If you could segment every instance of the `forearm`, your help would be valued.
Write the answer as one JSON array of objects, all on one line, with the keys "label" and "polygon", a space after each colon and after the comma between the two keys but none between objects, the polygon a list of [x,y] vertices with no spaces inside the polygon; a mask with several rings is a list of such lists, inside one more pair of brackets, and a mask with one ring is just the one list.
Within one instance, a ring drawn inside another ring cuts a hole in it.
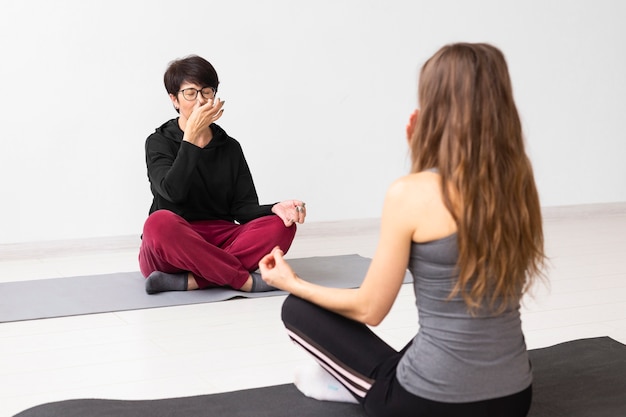
[{"label": "forearm", "polygon": [[304,280],[298,276],[286,290],[292,294],[328,310],[348,318],[362,323],[375,325],[380,321],[372,317],[366,303],[363,302],[360,288],[348,289],[324,287]]},{"label": "forearm", "polygon": [[260,204],[250,169],[240,148],[231,154],[233,159],[238,165],[236,170],[237,174],[236,182],[230,188],[234,190],[234,197],[232,198],[231,213],[236,220],[242,224],[260,217],[272,214],[272,205],[266,204]]},{"label": "forearm", "polygon": [[388,268],[384,268],[381,273],[380,263],[373,262],[361,286],[355,289],[342,289],[317,285],[300,278],[285,260],[281,248],[275,247],[272,252],[263,257],[259,263],[259,268],[265,281],[270,285],[285,291],[328,310],[353,320],[369,325],[376,326],[384,319],[393,304],[399,290],[405,271],[399,266],[396,271],[387,272]]},{"label": "forearm", "polygon": [[259,205],[258,202],[251,202],[247,204],[234,208],[233,207],[232,215],[239,223],[243,224],[263,216],[273,215],[272,210],[272,205]]},{"label": "forearm", "polygon": [[172,155],[158,149],[149,149],[147,161],[148,174],[151,182],[158,193],[170,202],[179,203],[186,199],[190,184],[190,178],[194,173],[199,153],[194,150],[192,145],[182,145],[179,150],[178,154]]},{"label": "forearm", "polygon": [[199,148],[205,148],[213,138],[212,132],[210,128],[204,127],[200,129],[196,126],[190,127],[184,131],[183,142],[187,142]]}]

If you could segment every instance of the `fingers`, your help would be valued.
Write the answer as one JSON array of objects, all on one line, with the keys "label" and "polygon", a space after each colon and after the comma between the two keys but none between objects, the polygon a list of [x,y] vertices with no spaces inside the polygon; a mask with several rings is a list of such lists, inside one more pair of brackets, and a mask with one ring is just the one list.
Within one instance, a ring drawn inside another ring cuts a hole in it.
[{"label": "fingers", "polygon": [[301,224],[305,222],[304,221],[306,216],[306,203],[300,201],[294,200],[293,202],[295,211],[293,219],[294,219],[294,223],[296,222]]},{"label": "fingers", "polygon": [[196,113],[196,117],[198,124],[207,126],[216,121],[222,116],[223,112],[223,106],[225,102],[219,99],[220,98],[215,98],[208,101],[202,105],[200,100],[197,100],[192,113]]},{"label": "fingers", "polygon": [[262,262],[264,260],[271,261],[271,257],[280,256],[281,256],[284,254],[283,252],[277,244],[268,254],[267,254],[262,258]]},{"label": "fingers", "polygon": [[274,269],[279,276],[283,276],[287,275],[291,269],[287,262],[284,258],[284,252],[277,246],[272,250],[271,255],[272,263],[271,268]]},{"label": "fingers", "polygon": [[280,217],[283,221],[285,227],[289,227],[296,223],[304,223],[306,215],[306,204],[298,200],[289,200],[274,204],[272,207],[272,212]]},{"label": "fingers", "polygon": [[275,266],[274,254],[270,253],[266,255],[260,260],[258,265],[260,270],[262,274],[264,274]]},{"label": "fingers", "polygon": [[273,269],[277,267],[277,262],[284,262],[284,253],[277,245],[271,252],[267,254],[260,260],[258,266],[263,276],[268,272]]},{"label": "fingers", "polygon": [[280,248],[279,246],[275,246],[271,253],[271,255],[278,259],[283,260],[284,253]]},{"label": "fingers", "polygon": [[210,100],[203,106],[207,106],[208,111],[207,116],[209,116],[213,122],[217,120],[222,116],[223,112],[223,106],[225,102],[218,98],[212,99],[214,100]]},{"label": "fingers", "polygon": [[285,214],[281,216],[286,228],[296,223],[304,223],[304,219],[306,218],[306,204],[301,201],[295,200],[285,202],[279,204],[282,206],[281,212]]},{"label": "fingers", "polygon": [[290,278],[294,276],[293,270],[292,270],[283,257],[284,253],[277,245],[271,252],[264,256],[258,264],[263,280],[270,285],[280,289],[286,290],[283,284]]}]

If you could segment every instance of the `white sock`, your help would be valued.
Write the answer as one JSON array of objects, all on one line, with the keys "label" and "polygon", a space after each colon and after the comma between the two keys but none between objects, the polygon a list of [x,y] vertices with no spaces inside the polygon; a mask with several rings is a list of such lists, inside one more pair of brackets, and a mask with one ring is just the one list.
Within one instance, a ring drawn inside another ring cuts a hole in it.
[{"label": "white sock", "polygon": [[354,403],[358,403],[355,397],[340,383],[329,373],[324,369],[315,361],[311,361],[297,369],[295,376],[294,384],[305,396],[319,400],[328,401]]}]

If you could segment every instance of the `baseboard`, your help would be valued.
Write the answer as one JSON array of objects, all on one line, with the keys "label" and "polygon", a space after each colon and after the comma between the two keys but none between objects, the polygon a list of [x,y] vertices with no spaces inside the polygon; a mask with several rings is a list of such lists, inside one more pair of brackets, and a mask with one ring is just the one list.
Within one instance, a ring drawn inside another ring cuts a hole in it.
[{"label": "baseboard", "polygon": [[298,226],[298,237],[310,237],[341,236],[359,234],[371,234],[379,232],[380,222],[380,218],[369,218],[365,219],[349,219],[338,221],[330,221],[308,222]]},{"label": "baseboard", "polygon": [[542,214],[544,221],[564,219],[569,219],[595,217],[601,216],[603,217],[626,216],[626,202],[615,202],[611,203],[606,203],[588,204],[561,206],[542,207]]},{"label": "baseboard", "polygon": [[[0,245],[0,250],[7,259],[34,258],[39,253],[44,253],[48,256],[62,255],[78,249],[82,252],[98,252],[103,250],[114,251],[137,250],[140,244],[140,235],[125,235],[123,236],[99,237],[81,239],[5,244]],[[337,221],[330,221],[308,222],[298,227],[298,238],[309,237],[313,238],[320,237],[354,235],[371,235],[379,233],[380,218],[368,218],[366,219],[349,219]],[[542,207],[542,214],[545,221],[551,221],[573,219],[583,219],[593,217],[615,217],[626,216],[626,202],[605,203]]]}]

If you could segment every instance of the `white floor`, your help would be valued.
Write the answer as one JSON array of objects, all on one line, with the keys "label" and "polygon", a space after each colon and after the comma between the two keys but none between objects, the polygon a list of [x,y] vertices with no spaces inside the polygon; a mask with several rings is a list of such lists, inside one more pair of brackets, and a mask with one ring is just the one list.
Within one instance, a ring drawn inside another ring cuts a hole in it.
[{"label": "white floor", "polygon": [[[308,359],[288,341],[280,323],[279,310],[284,296],[239,300],[216,303],[0,324],[0,416],[8,416],[42,403],[73,398],[149,399],[214,393],[291,382],[294,369]],[[626,204],[544,209],[547,251],[552,260],[548,286],[537,286],[534,298],[526,298],[523,310],[523,322],[529,348],[539,348],[578,338],[609,336],[626,344]],[[137,270],[138,236],[83,241],[0,245],[0,282]],[[374,220],[304,224],[300,229],[289,256],[298,257],[357,253],[371,258],[376,245],[379,224]],[[374,330],[396,347],[402,347],[416,331],[416,316],[411,288],[405,285],[389,317]]]}]

